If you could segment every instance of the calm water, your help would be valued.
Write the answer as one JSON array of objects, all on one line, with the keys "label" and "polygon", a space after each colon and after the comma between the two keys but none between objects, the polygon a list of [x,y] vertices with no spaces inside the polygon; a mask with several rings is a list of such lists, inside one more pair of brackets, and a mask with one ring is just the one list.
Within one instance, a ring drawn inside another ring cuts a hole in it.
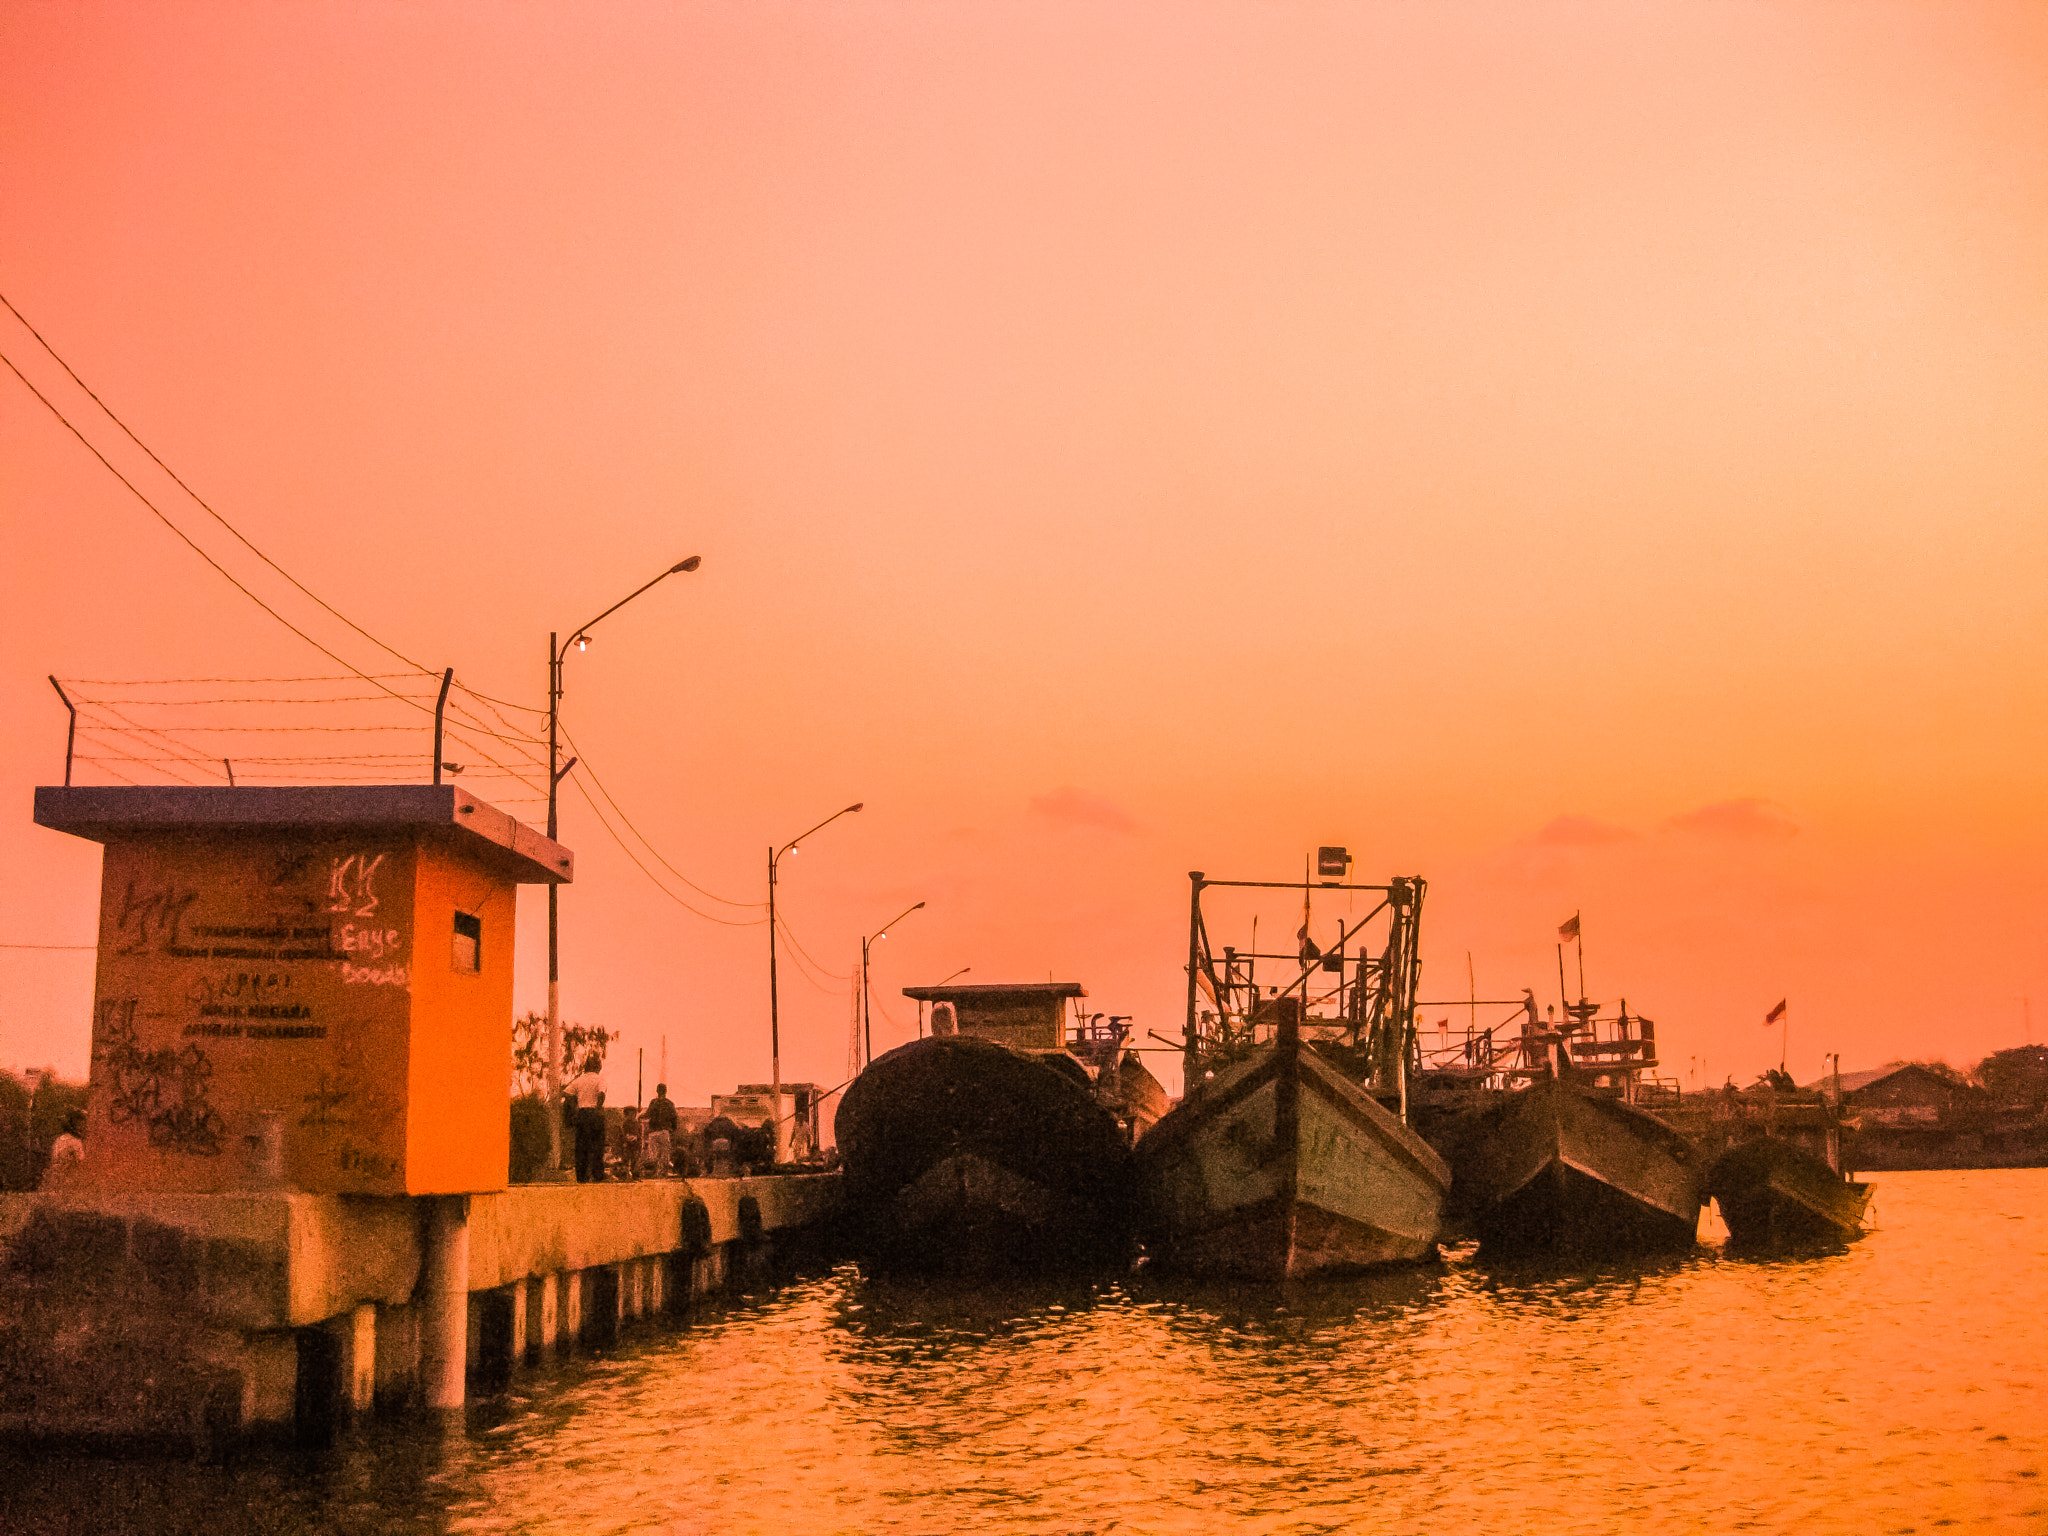
[{"label": "calm water", "polygon": [[519,1392],[473,1411],[466,1433],[428,1439],[394,1426],[332,1453],[255,1455],[227,1468],[119,1460],[0,1463],[0,1530],[374,1533],[959,1531],[1502,1532],[2048,1531],[2048,1170],[1876,1175],[1875,1231],[1839,1254],[1762,1262],[1726,1256],[1711,1216],[1698,1251],[1680,1259],[1596,1270],[1518,1269],[1455,1254],[1441,1267],[1355,1283],[1252,1294],[1149,1281],[978,1290],[872,1282],[850,1269],[711,1311],[685,1327],[522,1381]]}]

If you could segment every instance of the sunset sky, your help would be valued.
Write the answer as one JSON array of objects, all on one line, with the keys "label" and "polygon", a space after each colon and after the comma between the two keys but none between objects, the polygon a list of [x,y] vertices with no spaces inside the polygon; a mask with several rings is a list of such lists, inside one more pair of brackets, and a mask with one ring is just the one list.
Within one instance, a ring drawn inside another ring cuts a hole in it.
[{"label": "sunset sky", "polygon": [[[685,1103],[768,1074],[765,851],[861,800],[785,865],[779,901],[819,975],[783,969],[784,1078],[841,1081],[861,935],[925,901],[875,952],[876,1050],[914,1032],[906,983],[1076,979],[1099,1009],[1179,1032],[1188,874],[1286,880],[1318,843],[1347,844],[1360,877],[1425,876],[1424,997],[1464,996],[1557,995],[1556,927],[1581,911],[1589,991],[1657,1018],[1667,1076],[1747,1081],[1779,1058],[1765,1012],[1790,999],[1792,1071],[1982,1053],[2048,1035],[2048,592],[2048,8],[2027,4],[1172,4],[59,5],[10,0],[0,17],[0,291],[129,428],[239,533],[368,635],[506,705],[545,706],[547,633],[569,631],[686,554],[704,563],[640,597],[567,662],[564,718],[584,759],[564,787],[563,1012],[624,1031],[615,1064],[643,1048]],[[98,848],[31,824],[31,788],[62,780],[65,717],[47,673],[165,735],[107,735],[97,756],[315,756],[428,751],[424,716],[380,703],[216,705],[168,700],[349,697],[353,685],[160,682],[346,675],[194,554],[8,370],[0,368],[0,507],[7,553],[0,668],[0,1065],[87,1070],[92,964],[94,940]],[[367,673],[409,670],[262,563],[130,443],[15,316],[0,309],[0,351],[184,532],[287,620]],[[544,901],[521,894],[518,1005],[545,1006]],[[538,823],[542,805],[472,756],[464,785]],[[241,781],[361,774],[333,764],[243,766]],[[232,722],[406,729],[208,733]],[[128,762],[131,778],[213,768]]]}]

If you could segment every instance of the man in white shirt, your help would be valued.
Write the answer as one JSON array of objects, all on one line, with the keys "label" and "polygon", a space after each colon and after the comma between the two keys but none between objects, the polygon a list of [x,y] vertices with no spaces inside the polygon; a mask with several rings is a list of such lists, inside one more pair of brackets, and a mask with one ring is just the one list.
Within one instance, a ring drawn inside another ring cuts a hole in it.
[{"label": "man in white shirt", "polygon": [[575,1174],[577,1182],[603,1181],[605,1177],[604,1166],[605,1129],[602,1110],[604,1092],[600,1075],[601,1059],[595,1052],[587,1057],[583,1071],[565,1087],[565,1094],[576,1106],[575,1129]]}]

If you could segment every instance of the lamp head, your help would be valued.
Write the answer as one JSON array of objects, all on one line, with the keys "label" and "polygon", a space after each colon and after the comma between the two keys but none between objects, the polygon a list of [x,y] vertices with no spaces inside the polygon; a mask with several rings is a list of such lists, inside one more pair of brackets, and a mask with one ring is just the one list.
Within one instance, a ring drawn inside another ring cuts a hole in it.
[{"label": "lamp head", "polygon": [[590,642],[590,637],[586,634],[579,634],[576,638],[574,643],[579,652],[586,651]]},{"label": "lamp head", "polygon": [[702,557],[693,555],[678,563],[670,568],[670,574],[692,572],[699,568]]},{"label": "lamp head", "polygon": [[856,803],[846,808],[848,812],[860,812],[863,808],[863,803]]}]

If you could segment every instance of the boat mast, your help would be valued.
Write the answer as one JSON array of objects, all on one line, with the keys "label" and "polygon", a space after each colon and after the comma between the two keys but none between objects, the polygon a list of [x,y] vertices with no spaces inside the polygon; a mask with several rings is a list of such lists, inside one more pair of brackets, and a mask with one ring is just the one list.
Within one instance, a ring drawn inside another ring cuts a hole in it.
[{"label": "boat mast", "polygon": [[[1183,1097],[1192,1092],[1199,1079],[1198,986],[1198,967],[1202,960],[1199,952],[1201,932],[1200,902],[1204,881],[1204,871],[1192,871],[1189,876],[1192,883],[1186,1012],[1184,1031],[1184,1072]],[[1219,1011],[1224,1007],[1223,999],[1218,999]]]}]

